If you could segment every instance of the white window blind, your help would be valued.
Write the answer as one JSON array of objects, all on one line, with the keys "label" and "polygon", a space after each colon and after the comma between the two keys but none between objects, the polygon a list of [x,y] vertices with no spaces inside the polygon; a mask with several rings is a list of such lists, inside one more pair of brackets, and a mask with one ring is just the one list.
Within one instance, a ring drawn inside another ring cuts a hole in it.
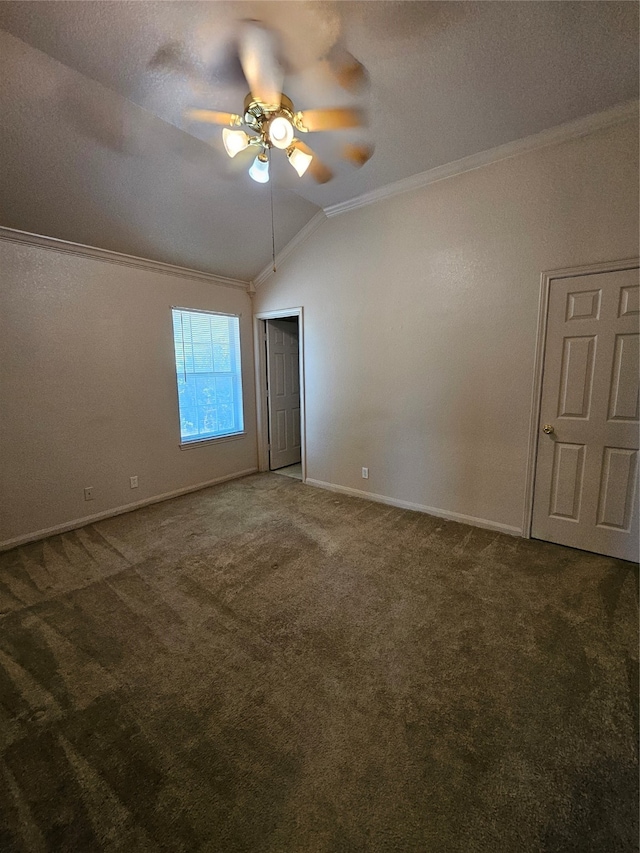
[{"label": "white window blind", "polygon": [[174,342],[179,405],[181,442],[185,443],[241,433],[244,427],[243,420],[241,364],[239,329],[239,317],[175,308],[171,310],[173,315]]}]

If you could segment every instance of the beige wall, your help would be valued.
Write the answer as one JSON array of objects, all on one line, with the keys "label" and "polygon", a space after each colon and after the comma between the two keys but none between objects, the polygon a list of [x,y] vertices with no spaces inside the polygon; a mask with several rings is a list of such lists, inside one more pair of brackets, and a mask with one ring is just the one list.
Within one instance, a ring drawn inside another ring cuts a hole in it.
[{"label": "beige wall", "polygon": [[[285,261],[277,274],[259,289],[254,308],[261,311],[304,305],[308,478],[518,530],[522,527],[540,277],[542,271],[630,257],[638,254],[638,123],[632,122],[495,164],[329,219]],[[361,466],[370,468],[370,480],[361,480]]]},{"label": "beige wall", "polygon": [[[255,413],[250,298],[241,290],[0,240],[0,544],[103,512],[256,468]],[[241,329],[246,437],[180,450],[171,305],[242,314]],[[94,486],[96,500],[84,502],[83,487]],[[130,490],[129,476],[139,476],[139,489]]]}]

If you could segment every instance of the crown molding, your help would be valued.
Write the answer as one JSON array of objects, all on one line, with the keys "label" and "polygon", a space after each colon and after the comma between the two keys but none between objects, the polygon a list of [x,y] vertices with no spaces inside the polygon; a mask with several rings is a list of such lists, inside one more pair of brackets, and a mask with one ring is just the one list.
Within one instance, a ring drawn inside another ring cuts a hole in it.
[{"label": "crown molding", "polygon": [[610,109],[571,121],[530,136],[507,143],[434,168],[376,189],[340,203],[325,207],[324,212],[329,218],[397,195],[415,190],[436,182],[497,162],[587,135],[599,130],[637,118],[639,105],[638,101],[633,100],[618,105]]},{"label": "crown molding", "polygon": [[105,262],[141,269],[152,272],[214,284],[220,286],[238,288],[247,291],[250,285],[248,281],[220,276],[202,271],[120,253],[108,250],[0,226],[0,240],[28,245]]},{"label": "crown molding", "polygon": [[[586,135],[637,118],[639,104],[636,99],[598,113],[592,114],[541,132],[434,168],[400,180],[348,200],[319,210],[276,256],[277,267],[328,218],[404,193],[412,191],[471,170]],[[162,262],[0,226],[0,240],[29,245],[97,260],[208,283],[241,289],[251,294],[274,274],[272,264],[266,265],[253,281],[230,278]]]},{"label": "crown molding", "polygon": [[[324,210],[320,209],[306,224],[283,248],[276,256],[276,267],[280,265],[284,260],[290,256],[292,252],[316,230],[327,218]],[[258,275],[251,284],[250,291],[260,286],[274,274],[273,265],[271,261]]]}]

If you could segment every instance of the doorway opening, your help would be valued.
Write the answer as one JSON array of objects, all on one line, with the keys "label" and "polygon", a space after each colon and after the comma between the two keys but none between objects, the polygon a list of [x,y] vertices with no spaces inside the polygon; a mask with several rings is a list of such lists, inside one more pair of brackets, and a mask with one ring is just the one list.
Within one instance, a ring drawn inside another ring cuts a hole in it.
[{"label": "doorway opening", "polygon": [[254,320],[254,334],[258,426],[258,466],[260,471],[271,471],[304,481],[306,477],[304,401],[304,376],[303,315],[302,308],[256,313]]}]

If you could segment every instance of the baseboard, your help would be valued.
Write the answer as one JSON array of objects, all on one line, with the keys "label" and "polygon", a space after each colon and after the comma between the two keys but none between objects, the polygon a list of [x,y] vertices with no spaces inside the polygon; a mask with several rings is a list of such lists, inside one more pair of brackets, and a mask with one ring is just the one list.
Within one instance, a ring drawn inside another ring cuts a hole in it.
[{"label": "baseboard", "polygon": [[67,532],[101,520],[113,517],[173,498],[225,482],[243,477],[258,472],[257,466],[255,467],[194,485],[179,489],[105,511],[21,536],[0,543],[0,551],[4,551],[51,536]]},{"label": "baseboard", "polygon": [[389,505],[396,507],[420,512],[437,517],[503,533],[514,536],[523,536],[522,528],[508,525],[486,519],[466,515],[429,506],[414,503],[339,485],[313,479],[308,477],[305,481],[306,484],[347,495]]}]

